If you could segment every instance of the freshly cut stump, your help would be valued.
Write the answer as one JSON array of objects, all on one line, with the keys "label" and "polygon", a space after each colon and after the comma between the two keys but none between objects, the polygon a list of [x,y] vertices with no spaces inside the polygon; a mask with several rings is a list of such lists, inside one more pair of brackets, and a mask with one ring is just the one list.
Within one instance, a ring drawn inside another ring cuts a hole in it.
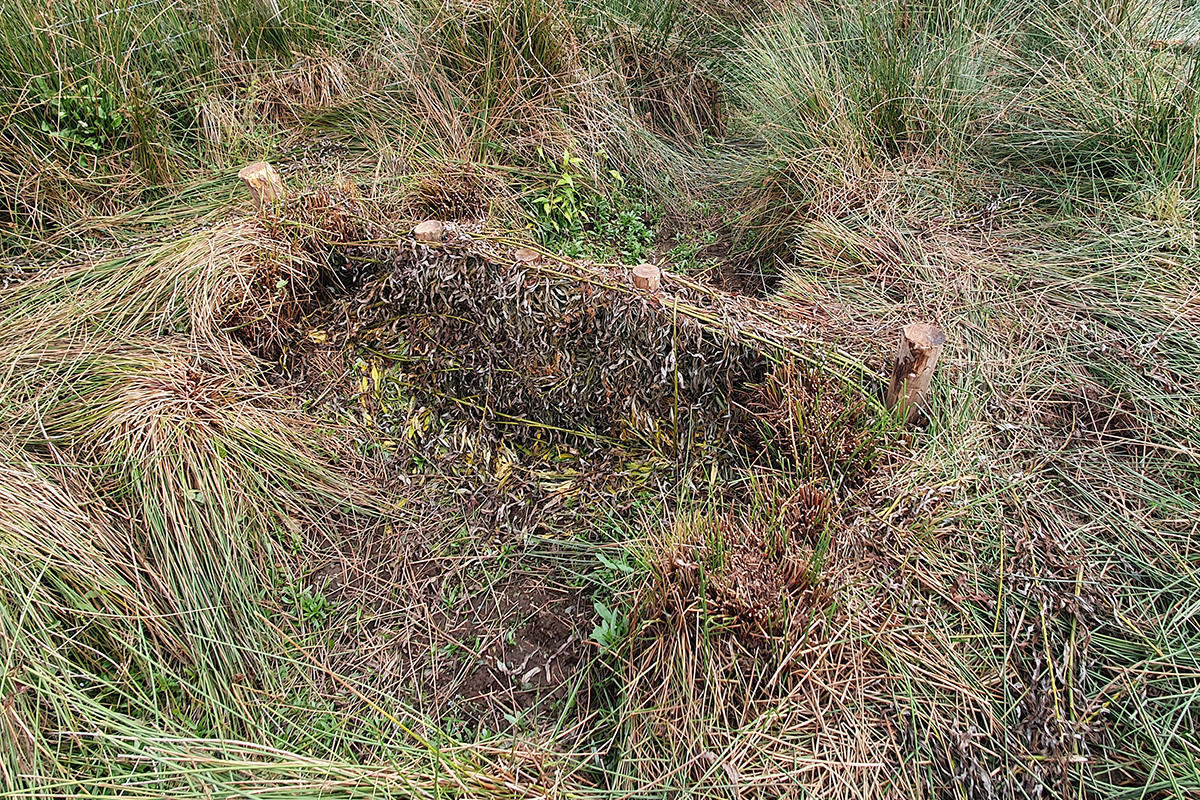
[{"label": "freshly cut stump", "polygon": [[518,264],[536,264],[540,262],[542,258],[541,253],[532,249],[523,247],[515,249],[514,258]]},{"label": "freshly cut stump", "polygon": [[658,290],[661,278],[661,271],[654,264],[644,263],[633,268],[632,273],[632,278],[634,285],[640,289],[652,292]]},{"label": "freshly cut stump", "polygon": [[432,220],[428,220],[420,223],[413,229],[413,234],[417,241],[426,242],[442,242],[445,237],[445,226],[440,221]]},{"label": "freshly cut stump", "polygon": [[238,176],[246,185],[252,195],[257,211],[261,214],[264,209],[272,206],[282,200],[285,190],[281,175],[267,162],[261,161],[245,166],[239,171]]},{"label": "freshly cut stump", "polygon": [[886,396],[887,406],[908,421],[913,421],[919,411],[927,405],[931,381],[935,367],[947,337],[943,331],[934,325],[923,323],[913,323],[901,329],[898,354]]}]

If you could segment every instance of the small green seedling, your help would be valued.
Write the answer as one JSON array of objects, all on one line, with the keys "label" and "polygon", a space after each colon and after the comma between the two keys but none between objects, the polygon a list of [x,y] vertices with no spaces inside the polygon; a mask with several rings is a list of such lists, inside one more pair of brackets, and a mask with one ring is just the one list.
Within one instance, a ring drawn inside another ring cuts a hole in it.
[{"label": "small green seedling", "polygon": [[628,624],[623,614],[616,610],[610,608],[600,601],[594,601],[594,607],[601,620],[595,627],[592,634],[593,640],[605,651],[610,650],[622,640],[628,628]]}]

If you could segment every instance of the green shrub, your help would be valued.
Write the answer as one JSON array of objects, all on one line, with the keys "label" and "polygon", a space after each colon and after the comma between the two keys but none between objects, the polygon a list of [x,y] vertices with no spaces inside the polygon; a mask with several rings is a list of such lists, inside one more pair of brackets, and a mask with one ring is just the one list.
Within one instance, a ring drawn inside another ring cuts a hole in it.
[{"label": "green shrub", "polygon": [[[653,225],[658,215],[644,190],[628,185],[619,171],[610,168],[605,172],[603,185],[597,186],[586,173],[584,161],[567,148],[560,161],[549,163],[558,175],[551,174],[550,185],[527,202],[529,213],[544,244],[569,256],[639,263],[649,257],[653,243]],[[596,162],[607,163],[606,153],[596,153]]]}]

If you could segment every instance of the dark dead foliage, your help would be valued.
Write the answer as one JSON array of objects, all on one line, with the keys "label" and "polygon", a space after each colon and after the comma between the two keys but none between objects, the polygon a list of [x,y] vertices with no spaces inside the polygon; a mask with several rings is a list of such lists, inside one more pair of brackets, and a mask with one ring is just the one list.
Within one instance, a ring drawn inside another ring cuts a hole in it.
[{"label": "dark dead foliage", "polygon": [[782,500],[766,520],[754,513],[722,513],[710,519],[697,518],[683,522],[685,536],[665,554],[640,602],[640,616],[656,625],[692,624],[686,620],[696,614],[721,620],[720,624],[727,632],[749,640],[767,640],[784,634],[797,609],[810,608],[820,593],[821,573],[830,545],[829,521],[832,502],[828,492],[805,484]]},{"label": "dark dead foliage", "polygon": [[432,218],[439,219],[476,220],[486,215],[490,207],[508,196],[508,190],[502,181],[473,165],[440,165],[437,171],[417,176],[401,204],[403,210],[413,217],[421,219]]},{"label": "dark dead foliage", "polygon": [[740,341],[719,324],[705,325],[674,310],[681,299],[700,309],[712,305],[709,298],[684,288],[651,296],[634,293],[623,270],[529,268],[515,263],[510,254],[492,252],[466,240],[433,247],[402,240],[399,246],[361,254],[383,264],[383,272],[329,316],[340,337],[384,352],[401,361],[412,382],[448,404],[458,404],[490,423],[514,423],[522,432],[555,435],[551,429],[625,439],[646,437],[670,447],[727,429],[733,416],[730,398],[738,386],[761,379],[768,363],[758,349]]}]

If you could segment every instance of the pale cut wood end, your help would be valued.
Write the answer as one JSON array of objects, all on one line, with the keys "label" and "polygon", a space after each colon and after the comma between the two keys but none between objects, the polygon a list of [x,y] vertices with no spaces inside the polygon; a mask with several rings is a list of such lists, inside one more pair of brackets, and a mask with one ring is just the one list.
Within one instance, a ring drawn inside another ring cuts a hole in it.
[{"label": "pale cut wood end", "polygon": [[239,170],[238,177],[245,183],[251,194],[258,212],[262,213],[265,209],[273,206],[282,200],[286,191],[281,177],[272,165],[264,161],[260,161],[248,165]]},{"label": "pale cut wood end", "polygon": [[419,223],[413,230],[413,234],[417,241],[428,242],[442,242],[445,237],[445,226],[440,221],[434,220],[429,220]]},{"label": "pale cut wood end", "polygon": [[634,267],[631,274],[634,285],[640,289],[652,292],[659,289],[661,278],[661,272],[657,266],[647,263],[643,263]]},{"label": "pale cut wood end", "polygon": [[937,326],[926,323],[914,323],[905,326],[901,329],[897,356],[886,396],[886,405],[910,422],[916,418],[919,410],[927,405],[930,393],[930,386],[936,365],[947,338],[946,334]]},{"label": "pale cut wood end", "polygon": [[542,259],[542,255],[538,251],[528,248],[521,247],[514,250],[514,258],[518,263],[525,264],[534,264],[539,263]]}]

